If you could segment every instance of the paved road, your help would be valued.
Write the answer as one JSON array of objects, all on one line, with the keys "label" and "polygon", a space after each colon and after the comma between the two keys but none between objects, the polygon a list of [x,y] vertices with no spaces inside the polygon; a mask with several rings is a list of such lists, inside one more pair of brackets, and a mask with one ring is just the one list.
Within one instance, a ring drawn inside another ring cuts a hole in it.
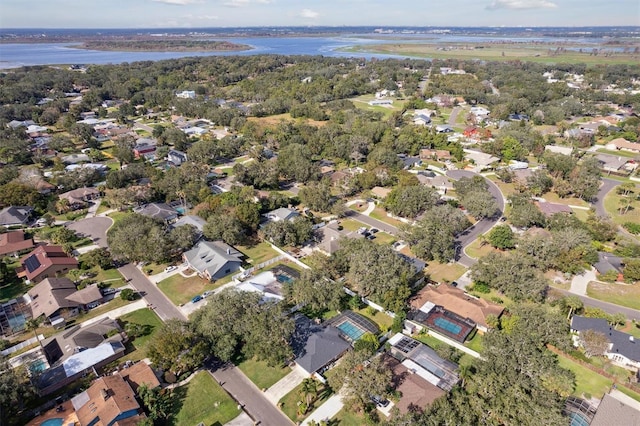
[{"label": "paved road", "polygon": [[455,126],[458,114],[461,112],[462,109],[463,108],[455,106],[457,107],[454,107],[450,115],[448,120],[448,124],[451,126]]},{"label": "paved road", "polygon": [[597,215],[601,217],[609,217],[604,207],[604,199],[607,194],[615,187],[622,183],[613,179],[601,178],[602,183],[597,194],[596,199],[592,204],[595,209]]},{"label": "paved road", "polygon": [[150,126],[143,123],[137,122],[136,121],[133,125],[133,129],[139,129],[144,130],[150,133],[153,133],[154,128]]},{"label": "paved road", "polygon": [[185,320],[187,319],[177,307],[163,294],[159,288],[154,284],[133,264],[127,264],[117,269],[119,271],[137,291],[144,295],[144,299],[153,306],[159,317],[164,321],[171,319],[176,319]]},{"label": "paved road", "polygon": [[640,311],[605,302],[582,295],[574,294],[564,290],[554,289],[566,295],[575,296],[580,298],[583,302],[585,306],[588,306],[602,309],[604,311],[610,314],[622,313],[630,319],[640,320]]},{"label": "paved road", "polygon": [[294,423],[266,398],[262,391],[257,388],[234,364],[229,363],[219,368],[210,368],[209,371],[212,375],[222,386],[243,408],[255,421],[261,425],[268,426],[282,426],[293,425]]},{"label": "paved road", "polygon": [[88,218],[66,224],[67,228],[72,230],[79,234],[91,237],[95,243],[101,247],[107,247],[107,242],[106,233],[113,223],[112,219],[108,217],[94,217],[92,218]]},{"label": "paved road", "polygon": [[399,234],[398,228],[394,226],[373,218],[365,215],[353,210],[348,209],[346,213],[346,217],[349,217],[365,224],[383,231],[395,236]]},{"label": "paved road", "polygon": [[[480,221],[466,231],[455,240],[460,249],[457,255],[457,262],[468,268],[475,264],[476,260],[471,258],[465,254],[464,249],[481,235],[490,230],[497,222],[503,213],[505,204],[503,195],[498,187],[488,179],[484,178],[488,185],[488,189],[490,193],[495,199],[499,208],[499,213],[492,218],[487,218]],[[453,170],[446,173],[448,177],[457,180],[463,177],[471,178],[475,176],[479,176],[478,174],[470,171],[458,170]]]}]

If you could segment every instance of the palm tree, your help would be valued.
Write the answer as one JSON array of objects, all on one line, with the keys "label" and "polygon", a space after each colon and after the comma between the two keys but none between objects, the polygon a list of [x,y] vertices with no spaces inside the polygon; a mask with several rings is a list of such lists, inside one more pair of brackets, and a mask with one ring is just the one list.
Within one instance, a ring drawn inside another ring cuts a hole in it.
[{"label": "palm tree", "polygon": [[465,365],[461,364],[459,367],[459,371],[458,372],[460,377],[462,381],[461,386],[463,389],[465,385],[465,381],[470,377],[473,371],[470,365]]},{"label": "palm tree", "polygon": [[306,400],[307,406],[309,406],[315,397],[317,393],[318,389],[317,387],[317,383],[314,379],[310,378],[305,378],[302,383],[302,392]]},{"label": "palm tree", "polygon": [[40,325],[40,320],[37,318],[31,318],[25,322],[25,329],[28,331],[33,331],[36,339],[39,345],[41,346],[41,343],[38,336],[37,331]]},{"label": "palm tree", "polygon": [[567,319],[570,319],[572,314],[576,311],[582,309],[584,305],[583,304],[582,300],[576,296],[570,296],[565,298],[564,302],[565,306],[569,308]]}]

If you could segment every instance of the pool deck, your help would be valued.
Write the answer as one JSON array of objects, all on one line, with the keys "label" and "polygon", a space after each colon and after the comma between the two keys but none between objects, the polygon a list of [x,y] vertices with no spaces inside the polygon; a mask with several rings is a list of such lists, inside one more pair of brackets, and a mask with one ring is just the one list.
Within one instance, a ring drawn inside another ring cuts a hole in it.
[{"label": "pool deck", "polygon": [[70,424],[74,424],[78,423],[78,419],[73,406],[69,399],[61,404],[65,411],[57,412],[55,406],[54,408],[43,413],[32,420],[26,426],[39,426],[47,420],[57,418],[63,418],[63,426]]}]

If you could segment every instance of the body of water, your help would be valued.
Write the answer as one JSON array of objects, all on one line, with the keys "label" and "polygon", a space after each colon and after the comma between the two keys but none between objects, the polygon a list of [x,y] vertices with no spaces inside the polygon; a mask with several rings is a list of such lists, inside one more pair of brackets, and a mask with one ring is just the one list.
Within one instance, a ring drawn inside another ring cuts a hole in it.
[{"label": "body of water", "polygon": [[480,43],[504,41],[509,42],[545,42],[571,45],[575,47],[593,48],[603,43],[604,38],[571,38],[534,36],[530,37],[507,37],[499,35],[484,35],[478,36],[454,34],[439,35],[432,34],[408,35],[404,34],[376,35],[374,40],[373,34],[361,35],[330,37],[315,36],[299,37],[226,37],[217,39],[251,46],[251,50],[234,52],[137,52],[99,51],[74,48],[74,43],[29,43],[0,44],[0,69],[13,68],[22,66],[64,64],[114,64],[138,61],[153,61],[186,57],[270,54],[293,55],[315,55],[370,58],[403,58],[407,55],[390,55],[354,52],[344,52],[339,50],[350,46],[387,43],[418,43],[422,42],[439,43]]}]

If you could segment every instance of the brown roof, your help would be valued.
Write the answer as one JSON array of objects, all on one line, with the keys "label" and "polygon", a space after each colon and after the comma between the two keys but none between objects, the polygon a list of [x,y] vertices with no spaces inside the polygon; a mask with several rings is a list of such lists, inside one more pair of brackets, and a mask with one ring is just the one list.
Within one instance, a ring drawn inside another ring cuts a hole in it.
[{"label": "brown roof", "polygon": [[78,306],[78,303],[68,300],[67,297],[76,292],[76,288],[72,281],[66,278],[47,278],[28,291],[28,295],[32,299],[31,303],[32,315],[34,319],[44,314],[48,318],[61,308],[74,308]]},{"label": "brown roof", "polygon": [[76,414],[81,425],[89,425],[97,416],[99,418],[98,422],[94,424],[98,426],[105,425],[109,425],[121,414],[133,410],[139,409],[140,407],[130,386],[120,375],[111,375],[97,378],[86,392],[88,399],[86,403],[76,410]]},{"label": "brown roof", "polygon": [[616,146],[617,149],[624,149],[636,151],[640,151],[640,144],[638,143],[634,143],[629,141],[624,138],[617,138],[607,143],[607,145],[611,144],[615,146]]},{"label": "brown roof", "polygon": [[64,251],[61,246],[39,246],[31,252],[20,259],[20,263],[24,269],[18,276],[25,276],[30,280],[31,280],[47,270],[50,267],[54,265],[67,265],[71,268],[74,268],[78,266],[78,261],[74,258],[67,255]]},{"label": "brown roof", "polygon": [[547,202],[535,202],[538,208],[545,216],[550,217],[558,213],[572,213],[573,211],[569,206],[562,204]]},{"label": "brown roof", "polygon": [[487,327],[486,317],[490,314],[500,316],[505,308],[501,306],[487,301],[483,299],[476,298],[466,293],[462,290],[446,284],[442,284],[437,286],[429,285],[425,286],[411,301],[411,307],[415,309],[419,309],[427,302],[431,302],[459,315],[470,319],[482,326]]},{"label": "brown roof", "polygon": [[392,190],[393,189],[376,186],[377,187],[375,187],[371,189],[371,193],[375,196],[383,199],[387,197]]},{"label": "brown roof", "polygon": [[84,203],[88,199],[95,197],[99,195],[99,191],[97,189],[84,187],[85,188],[79,188],[63,193],[58,196],[61,199],[67,199],[71,203]]},{"label": "brown roof", "polygon": [[392,370],[392,381],[394,389],[400,392],[402,396],[399,401],[397,401],[395,405],[402,414],[417,410],[422,411],[433,403],[438,398],[446,394],[445,391],[430,383],[418,375],[413,373],[393,357],[386,356],[384,362],[386,367]]},{"label": "brown roof", "polygon": [[102,294],[99,288],[95,285],[89,285],[83,289],[75,292],[67,297],[67,300],[75,302],[78,304],[88,304],[95,301],[102,299]]},{"label": "brown roof", "polygon": [[24,231],[12,231],[0,235],[0,256],[16,252],[34,247],[34,243],[32,238],[26,238]]},{"label": "brown roof", "polygon": [[160,386],[160,382],[149,365],[142,361],[141,361],[123,370],[119,373],[129,384],[136,391],[138,387],[144,384],[149,388],[154,388]]}]

